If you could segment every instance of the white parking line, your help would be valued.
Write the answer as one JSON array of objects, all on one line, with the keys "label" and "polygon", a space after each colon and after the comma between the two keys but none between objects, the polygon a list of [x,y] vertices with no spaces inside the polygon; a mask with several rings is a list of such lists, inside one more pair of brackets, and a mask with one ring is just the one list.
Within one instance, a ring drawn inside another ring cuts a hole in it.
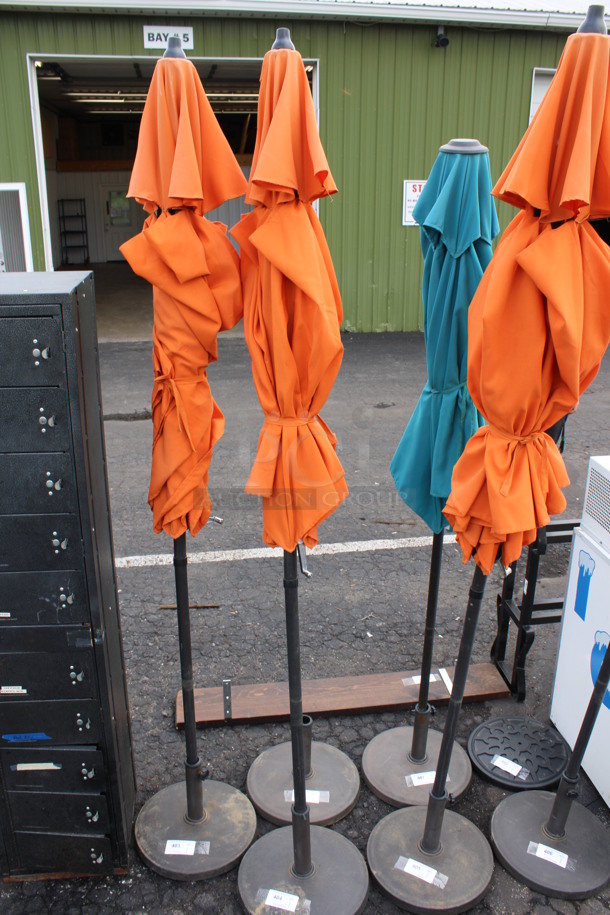
[{"label": "white parking line", "polygon": [[[337,554],[341,553],[372,552],[380,550],[413,549],[432,545],[432,536],[423,537],[354,541],[324,544],[319,544],[309,552],[312,556]],[[188,553],[188,564],[214,562],[232,562],[246,560],[276,558],[283,556],[282,548],[259,548]],[[171,565],[173,561],[173,555],[168,553],[117,557],[115,561],[116,568],[136,568]],[[446,534],[444,539],[444,543],[455,543],[455,535]]]}]

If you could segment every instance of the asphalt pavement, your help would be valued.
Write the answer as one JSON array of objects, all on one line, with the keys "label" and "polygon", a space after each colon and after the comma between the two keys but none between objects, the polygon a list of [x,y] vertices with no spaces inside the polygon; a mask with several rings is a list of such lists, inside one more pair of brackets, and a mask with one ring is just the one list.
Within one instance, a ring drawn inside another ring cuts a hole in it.
[{"label": "asphalt pavement", "polygon": [[[389,463],[426,379],[425,354],[422,334],[346,334],[344,363],[322,416],[339,438],[339,450],[351,497],[320,527],[320,542],[326,545],[367,542],[367,549],[310,554],[311,579],[301,579],[300,592],[302,676],[307,679],[419,669],[431,548],[419,541],[431,532],[398,498],[389,470]],[[184,734],[175,728],[174,705],[180,682],[176,623],[173,569],[163,561],[173,553],[169,537],[154,535],[147,500],[151,446],[150,395],[152,375],[150,342],[110,342],[99,345],[112,521],[138,789],[137,810],[161,788],[184,778]],[[196,687],[220,686],[226,676],[236,685],[287,680],[282,558],[235,553],[263,546],[260,501],[242,492],[255,454],[262,417],[251,378],[250,359],[242,336],[220,339],[218,362],[208,370],[212,391],[226,418],[225,434],[215,449],[210,472],[210,495],[223,525],[208,524],[194,541],[187,537],[189,555],[199,557],[189,567],[194,676]],[[98,879],[46,880],[0,886],[0,912],[10,915],[40,912],[66,915],[146,912],[150,915],[231,914],[241,912],[236,870],[201,882],[173,881],[153,873],[133,851],[128,875]],[[610,454],[610,357],[567,423],[564,457],[570,478],[565,518],[580,518],[590,455]],[[457,738],[464,747],[474,727],[497,716],[528,715],[548,724],[560,625],[539,626],[526,665],[527,698],[521,704],[510,698],[463,704]],[[245,791],[248,769],[263,749],[290,739],[287,722],[226,724],[197,730],[200,753],[212,777]],[[433,665],[454,665],[474,566],[463,566],[457,545],[448,542],[444,548]],[[610,886],[581,903],[549,898],[524,886],[496,863],[489,893],[472,911],[479,913],[584,913],[592,915],[610,910]],[[315,718],[313,738],[343,750],[361,771],[362,752],[376,734],[409,722],[406,711]],[[331,828],[349,839],[364,856],[371,829],[393,810],[362,783],[355,809]],[[508,790],[474,773],[469,790],[452,806],[489,836],[490,815]],[[496,567],[488,578],[472,661],[486,663],[496,631],[496,601],[502,570]],[[563,596],[570,548],[556,545],[542,558],[539,593]],[[580,800],[610,830],[610,811],[583,774]],[[366,914],[391,915],[399,910],[371,880]],[[207,562],[200,554],[222,550],[223,561]],[[258,817],[258,837],[277,828]],[[443,729],[446,711],[439,707],[433,727]]]}]

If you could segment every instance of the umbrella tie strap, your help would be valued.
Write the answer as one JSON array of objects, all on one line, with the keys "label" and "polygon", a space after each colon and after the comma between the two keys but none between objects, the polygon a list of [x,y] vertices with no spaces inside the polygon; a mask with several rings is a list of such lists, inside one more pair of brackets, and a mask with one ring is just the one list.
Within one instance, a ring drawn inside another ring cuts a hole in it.
[{"label": "umbrella tie strap", "polygon": [[274,425],[282,427],[296,427],[306,425],[318,419],[316,415],[307,414],[300,417],[281,417],[276,414],[265,414],[265,423],[269,425]]},{"label": "umbrella tie strap", "polygon": [[179,385],[200,383],[207,380],[205,375],[199,376],[194,376],[182,379],[177,379],[168,375],[159,375],[154,380],[154,385],[159,385],[170,391],[175,403],[178,423],[178,430],[186,434],[193,451],[196,451],[192,438],[188,421],[188,416],[180,390]]},{"label": "umbrella tie strap", "polygon": [[[525,436],[520,436],[491,425],[487,427],[492,434],[515,444],[525,446],[538,440],[542,440],[543,448],[541,456],[542,460],[541,473],[541,482],[543,491],[545,495],[548,491],[548,439],[543,430],[538,430]],[[500,494],[504,496],[508,495],[511,489],[515,465],[517,448],[515,446],[512,456],[510,466],[502,485],[500,488]]]},{"label": "umbrella tie strap", "polygon": [[465,382],[461,382],[455,385],[450,386],[439,389],[434,388],[430,386],[428,382],[427,382],[424,389],[428,393],[436,395],[443,395],[452,393],[458,391],[465,390],[467,383]]}]

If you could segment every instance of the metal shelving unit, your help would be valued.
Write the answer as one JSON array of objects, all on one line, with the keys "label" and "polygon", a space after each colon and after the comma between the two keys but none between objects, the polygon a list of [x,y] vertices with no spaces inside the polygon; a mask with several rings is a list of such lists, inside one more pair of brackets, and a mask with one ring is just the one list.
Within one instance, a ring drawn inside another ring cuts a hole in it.
[{"label": "metal shelving unit", "polygon": [[[89,253],[85,198],[63,198],[58,200],[58,208],[62,266],[72,263],[89,264]],[[76,260],[70,261],[70,252],[74,252]]]}]

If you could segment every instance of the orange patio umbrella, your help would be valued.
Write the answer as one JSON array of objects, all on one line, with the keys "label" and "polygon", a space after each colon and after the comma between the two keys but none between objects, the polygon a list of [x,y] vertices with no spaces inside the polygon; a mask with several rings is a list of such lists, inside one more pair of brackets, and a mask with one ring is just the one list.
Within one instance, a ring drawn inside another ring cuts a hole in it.
[{"label": "orange patio umbrella", "polygon": [[194,65],[184,57],[166,58],[157,61],[142,118],[136,157],[127,196],[135,197],[149,214],[141,233],[120,247],[132,270],[153,284],[153,357],[154,377],[152,408],[154,430],[149,498],[155,532],[165,531],[174,540],[188,529],[194,537],[209,518],[211,507],[207,486],[212,448],[224,431],[224,417],[212,397],[205,368],[217,358],[217,333],[233,327],[243,314],[238,255],[226,234],[226,226],[208,221],[204,214],[231,198],[245,194],[247,184],[208,101]]},{"label": "orange patio umbrella", "polygon": [[251,357],[254,381],[265,418],[246,491],[263,498],[263,539],[271,546],[279,545],[291,553],[301,538],[308,547],[317,543],[317,526],[348,496],[343,470],[335,451],[336,439],[319,415],[339,371],[343,352],[340,330],[342,305],[329,250],[312,201],[337,191],[319,138],[311,92],[301,56],[297,51],[283,48],[269,51],[263,61],[259,98],[257,138],[246,201],[256,206],[230,231],[240,245],[244,301],[244,330]]},{"label": "orange patio umbrella", "polygon": [[[246,491],[263,497],[263,540],[284,550],[284,577],[292,765],[285,766],[282,745],[263,751],[248,774],[249,792],[259,812],[274,808],[278,785],[292,779],[291,825],[269,832],[249,849],[239,867],[238,888],[246,912],[260,911],[269,900],[259,888],[280,887],[286,899],[307,899],[312,911],[362,911],[368,892],[368,875],[362,854],[340,834],[311,823],[305,776],[323,770],[330,803],[334,804],[338,793],[344,802],[334,819],[343,817],[356,803],[360,783],[344,775],[354,764],[342,753],[332,759],[334,749],[317,742],[312,745],[310,774],[306,766],[299,642],[297,543],[316,544],[318,525],[348,496],[343,469],[335,453],[336,439],[319,416],[340,368],[343,350],[340,334],[342,306],[329,250],[312,201],[337,191],[319,138],[312,97],[302,58],[290,40],[288,29],[278,29],[276,42],[264,58],[261,74],[256,141],[246,200],[255,206],[231,231],[240,245],[244,303],[244,333],[251,356],[254,382],[265,417]],[[262,781],[252,780],[254,769],[268,773]]]},{"label": "orange patio umbrella", "polygon": [[545,431],[577,406],[580,396],[595,376],[610,339],[610,250],[599,234],[594,220],[610,218],[610,40],[606,35],[582,32],[569,37],[555,76],[528,130],[493,191],[495,196],[522,208],[503,236],[472,301],[469,312],[468,388],[475,404],[488,422],[470,440],[454,469],[451,492],[444,513],[454,529],[466,562],[472,554],[485,575],[490,571],[499,549],[506,567],[519,558],[523,546],[535,541],[537,529],[547,525],[551,514],[561,513],[567,504],[561,488],[570,483],[563,460],[553,439]]},{"label": "orange patio umbrella", "polygon": [[[153,284],[153,356],[154,378],[152,398],[153,438],[151,478],[149,496],[155,532],[165,531],[173,540],[177,614],[186,753],[185,780],[160,789],[140,810],[134,830],[138,851],[150,867],[164,876],[188,881],[219,875],[234,866],[251,842],[256,828],[255,810],[242,792],[206,777],[197,746],[187,572],[186,529],[194,536],[208,520],[211,507],[207,486],[212,447],[223,433],[224,417],[212,398],[206,374],[207,365],[217,358],[217,333],[236,324],[243,312],[238,258],[222,224],[209,222],[203,215],[227,199],[244,194],[247,185],[206,97],[194,65],[184,56],[179,39],[170,38],[166,55],[156,64],[141,122],[137,152],[128,195],[136,198],[149,214],[141,233],[120,248],[133,270]],[[198,842],[207,844],[209,854],[170,853],[179,838],[194,848]]]}]

